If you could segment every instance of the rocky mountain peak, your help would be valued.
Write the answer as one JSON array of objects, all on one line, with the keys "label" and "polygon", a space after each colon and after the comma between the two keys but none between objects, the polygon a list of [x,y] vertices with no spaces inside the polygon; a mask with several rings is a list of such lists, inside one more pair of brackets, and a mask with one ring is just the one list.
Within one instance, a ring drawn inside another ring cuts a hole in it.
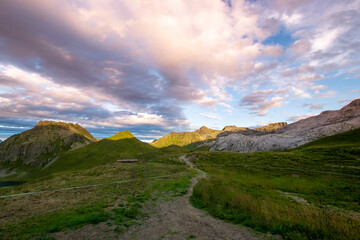
[{"label": "rocky mountain peak", "polygon": [[[55,121],[51,121],[45,120],[43,121],[39,121],[35,126],[35,127],[48,126],[66,126],[75,125],[75,124],[63,122],[59,121],[60,122]],[[76,125],[78,125],[77,123]]]},{"label": "rocky mountain peak", "polygon": [[20,160],[24,165],[38,166],[42,166],[55,157],[61,152],[84,146],[96,140],[86,129],[77,124],[49,121],[40,121],[35,127],[22,133],[13,135],[0,144],[0,161],[14,162]]},{"label": "rocky mountain peak", "polygon": [[287,126],[287,122],[278,122],[276,123],[271,123],[267,125],[262,127],[256,128],[254,130],[262,132],[273,132],[286,126]]},{"label": "rocky mountain peak", "polygon": [[226,131],[233,132],[240,131],[244,131],[248,129],[244,127],[238,127],[234,125],[229,125],[231,126],[226,126],[221,130]]},{"label": "rocky mountain peak", "polygon": [[349,107],[354,108],[359,108],[360,110],[360,98],[358,99],[357,99],[354,100],[350,103],[343,108],[347,108],[345,107],[349,108],[351,108]]},{"label": "rocky mountain peak", "polygon": [[92,140],[96,140],[88,131],[77,123],[69,123],[58,121],[60,122],[54,121],[49,121],[45,120],[47,121],[40,121],[35,125],[34,129],[47,128],[53,129],[58,128],[60,128],[72,131],[73,132],[84,136]]},{"label": "rocky mountain peak", "polygon": [[207,133],[215,131],[215,130],[205,127],[207,126],[203,126],[196,131],[196,132],[201,134],[202,133]]},{"label": "rocky mountain peak", "polygon": [[352,102],[345,106],[341,109],[340,110],[340,114],[347,116],[355,115],[356,116],[360,115],[360,99],[356,99],[352,101]]}]

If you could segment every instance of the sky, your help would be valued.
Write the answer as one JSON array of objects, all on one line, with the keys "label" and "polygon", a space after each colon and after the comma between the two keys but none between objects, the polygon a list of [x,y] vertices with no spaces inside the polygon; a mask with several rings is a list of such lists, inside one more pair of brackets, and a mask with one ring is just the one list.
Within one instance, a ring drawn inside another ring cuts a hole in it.
[{"label": "sky", "polygon": [[182,0],[101,0],[0,0],[0,139],[5,139],[14,134],[30,129],[40,120],[51,120],[78,123],[87,129],[97,138],[109,137],[119,131],[129,130],[138,138],[144,141],[151,141],[171,132],[191,131],[205,125],[210,128],[221,129],[227,125],[254,127],[282,121],[290,123],[319,113],[325,110],[337,110],[360,96],[360,1],[356,0]]}]

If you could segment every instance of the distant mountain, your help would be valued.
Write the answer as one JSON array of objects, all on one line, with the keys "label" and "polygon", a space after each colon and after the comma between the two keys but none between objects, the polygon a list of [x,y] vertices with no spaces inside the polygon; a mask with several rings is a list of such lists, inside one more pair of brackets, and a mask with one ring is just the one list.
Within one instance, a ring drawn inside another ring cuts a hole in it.
[{"label": "distant mountain", "polygon": [[220,150],[240,152],[244,152],[267,151],[293,148],[318,139],[323,137],[328,136],[358,128],[360,127],[360,99],[356,99],[341,109],[336,111],[325,111],[318,115],[298,121],[281,128],[273,133],[258,136],[254,135],[247,135],[239,133],[233,133],[227,136],[217,138],[215,142],[210,144],[210,150]]},{"label": "distant mountain", "polygon": [[211,139],[215,139],[219,134],[223,132],[224,131],[210,129],[204,126],[199,129],[193,132],[179,132],[181,133],[172,132],[156,141],[150,144],[156,147],[165,147],[173,145],[184,146],[188,145],[193,143],[206,141]]},{"label": "distant mountain", "polygon": [[244,131],[248,130],[248,128],[242,127],[238,127],[234,125],[230,125],[232,126],[226,126],[221,130],[226,131],[233,132]]},{"label": "distant mountain", "polygon": [[274,132],[286,126],[287,126],[287,122],[279,122],[275,123],[272,123],[262,127],[256,128],[254,130],[262,132]]},{"label": "distant mountain", "polygon": [[192,132],[183,132],[175,133],[177,132],[172,132],[165,136],[151,143],[154,147],[165,147],[173,145],[195,147],[214,140],[220,137],[228,136],[233,133],[240,133],[246,135],[262,135],[268,132],[270,132],[280,128],[287,123],[274,123],[262,128],[255,129],[251,129],[244,127],[238,127],[234,125],[229,126],[225,126],[222,130],[216,130],[208,128],[204,126],[197,130]]},{"label": "distant mountain", "polygon": [[47,121],[41,121],[32,129],[10,137],[0,144],[0,162],[15,163],[19,163],[36,167],[44,166],[48,162],[62,152],[84,146],[96,140],[86,129],[77,124],[61,122]]},{"label": "distant mountain", "polygon": [[159,150],[147,143],[142,142],[136,138],[128,131],[127,131],[117,133],[113,136],[92,143],[84,147],[62,153],[56,161],[52,162],[43,170],[43,174],[61,171],[82,169],[115,162],[120,159],[136,158],[137,155],[151,152]]},{"label": "distant mountain", "polygon": [[0,144],[2,142],[1,138],[0,140]]}]

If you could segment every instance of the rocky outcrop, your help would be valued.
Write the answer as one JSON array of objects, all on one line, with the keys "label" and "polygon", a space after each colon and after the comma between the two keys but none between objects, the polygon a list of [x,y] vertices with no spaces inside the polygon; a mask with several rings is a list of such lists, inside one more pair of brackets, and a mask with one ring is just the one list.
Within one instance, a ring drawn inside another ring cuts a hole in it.
[{"label": "rocky outcrop", "polygon": [[254,130],[262,132],[274,132],[286,126],[287,126],[287,122],[279,122],[275,123],[272,123],[262,127],[256,128]]},{"label": "rocky outcrop", "polygon": [[13,135],[0,144],[0,162],[16,162],[27,165],[36,167],[43,166],[61,152],[71,149],[82,147],[96,140],[88,131],[77,124],[48,121],[40,121],[34,128],[19,134]]},{"label": "rocky outcrop", "polygon": [[352,102],[341,109],[336,111],[325,111],[316,116],[301,120],[292,124],[290,124],[270,134],[265,134],[257,136],[253,135],[247,135],[239,133],[233,133],[227,136],[217,138],[215,142],[210,144],[210,150],[221,150],[239,152],[252,152],[261,151],[280,150],[293,148],[317,139],[358,128],[360,127],[360,98]]},{"label": "rocky outcrop", "polygon": [[233,132],[244,131],[248,130],[248,128],[242,127],[238,127],[234,125],[230,125],[232,126],[225,126],[223,129],[223,131]]}]

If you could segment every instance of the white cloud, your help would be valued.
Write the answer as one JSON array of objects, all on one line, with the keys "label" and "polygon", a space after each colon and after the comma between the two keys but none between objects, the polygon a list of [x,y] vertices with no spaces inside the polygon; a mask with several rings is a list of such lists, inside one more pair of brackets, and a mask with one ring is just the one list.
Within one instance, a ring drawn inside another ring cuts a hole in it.
[{"label": "white cloud", "polygon": [[325,31],[321,31],[314,37],[315,38],[310,40],[312,45],[311,47],[312,51],[316,52],[317,51],[324,51],[333,46],[333,44],[337,37],[341,34],[342,34],[343,30],[338,28],[334,28],[336,29],[330,29]]},{"label": "white cloud", "polygon": [[342,99],[337,101],[339,102],[337,103],[346,103],[352,101],[348,99]]},{"label": "white cloud", "polygon": [[204,113],[200,113],[200,115],[210,119],[221,119],[219,118],[221,117],[216,114],[210,114]]}]

